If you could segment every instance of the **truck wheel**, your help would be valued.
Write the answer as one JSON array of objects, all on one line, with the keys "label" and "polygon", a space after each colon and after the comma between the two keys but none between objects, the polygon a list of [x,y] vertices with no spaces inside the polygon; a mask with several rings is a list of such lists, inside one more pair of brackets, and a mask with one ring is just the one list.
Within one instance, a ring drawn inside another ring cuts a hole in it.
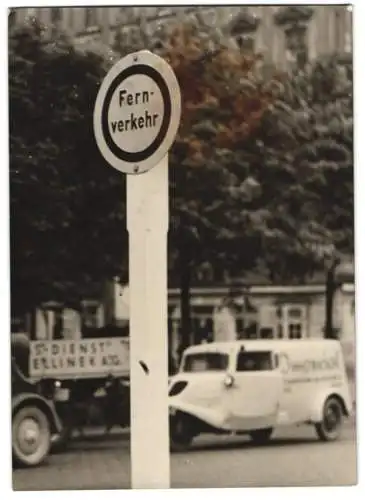
[{"label": "truck wheel", "polygon": [[170,445],[171,451],[183,451],[187,449],[191,445],[193,438],[193,434],[189,431],[189,427],[186,419],[182,414],[178,414],[170,419]]},{"label": "truck wheel", "polygon": [[323,441],[333,441],[337,439],[340,435],[343,422],[343,412],[341,402],[336,398],[330,396],[324,404],[322,421],[315,424],[316,431],[319,438]]},{"label": "truck wheel", "polygon": [[251,439],[255,444],[260,445],[266,444],[270,439],[272,435],[273,431],[273,428],[266,428],[262,429],[258,429],[250,432],[249,434]]},{"label": "truck wheel", "polygon": [[44,461],[50,451],[51,441],[51,437],[50,424],[47,415],[41,409],[36,406],[25,406],[16,411],[13,415],[12,422],[12,452],[14,464],[21,466],[29,467],[38,465]]}]

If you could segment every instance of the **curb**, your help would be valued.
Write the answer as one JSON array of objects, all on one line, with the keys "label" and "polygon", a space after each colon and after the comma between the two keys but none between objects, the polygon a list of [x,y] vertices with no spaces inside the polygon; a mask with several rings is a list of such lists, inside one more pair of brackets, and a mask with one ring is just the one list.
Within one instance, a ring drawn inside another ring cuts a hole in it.
[{"label": "curb", "polygon": [[[106,440],[116,438],[124,440],[129,440],[131,436],[131,429],[120,429],[116,428],[111,430],[109,433],[105,434],[104,429],[105,428],[99,427],[95,428],[89,428],[85,430],[85,435],[81,436],[78,434],[71,439],[75,442],[81,442],[99,440],[105,439]],[[356,415],[354,411],[344,422],[344,428],[355,427],[356,429]]]},{"label": "curb", "polygon": [[81,441],[85,441],[99,439],[112,439],[113,437],[117,437],[123,439],[129,439],[131,432],[130,428],[125,429],[117,428],[118,427],[111,429],[107,434],[104,427],[91,427],[83,430],[82,436],[78,431],[75,431],[75,435],[72,437],[72,441],[77,442]]}]

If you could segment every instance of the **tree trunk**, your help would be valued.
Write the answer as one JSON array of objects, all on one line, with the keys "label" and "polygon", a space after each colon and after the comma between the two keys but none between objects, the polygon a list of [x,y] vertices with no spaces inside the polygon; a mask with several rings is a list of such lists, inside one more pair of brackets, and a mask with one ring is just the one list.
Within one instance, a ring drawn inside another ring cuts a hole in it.
[{"label": "tree trunk", "polygon": [[335,275],[338,264],[336,260],[330,267],[327,272],[326,283],[326,290],[325,294],[326,304],[325,308],[326,312],[325,324],[324,333],[325,338],[330,339],[336,339],[336,332],[334,331],[333,320],[334,298],[335,297],[336,285]]},{"label": "tree trunk", "polygon": [[182,249],[180,259],[180,298],[181,320],[181,334],[179,352],[179,358],[181,358],[182,353],[190,344],[191,326],[190,303],[191,274],[191,264],[189,252],[185,249]]}]

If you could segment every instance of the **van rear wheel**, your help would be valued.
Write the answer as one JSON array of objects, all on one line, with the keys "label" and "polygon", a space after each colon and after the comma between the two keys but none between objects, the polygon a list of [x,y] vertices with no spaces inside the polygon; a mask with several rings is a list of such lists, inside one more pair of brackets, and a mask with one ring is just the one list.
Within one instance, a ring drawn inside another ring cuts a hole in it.
[{"label": "van rear wheel", "polygon": [[183,414],[178,413],[171,418],[170,419],[170,445],[171,451],[183,451],[187,449],[191,444],[194,437],[189,428],[188,421]]},{"label": "van rear wheel", "polygon": [[343,411],[341,403],[337,398],[331,397],[330,396],[324,404],[322,421],[314,425],[318,436],[322,441],[332,441],[336,440],[339,436],[341,432],[343,421]]},{"label": "van rear wheel", "polygon": [[273,428],[266,428],[262,429],[258,429],[250,432],[249,434],[251,439],[255,444],[260,445],[266,444],[270,439],[272,435],[273,431]]}]

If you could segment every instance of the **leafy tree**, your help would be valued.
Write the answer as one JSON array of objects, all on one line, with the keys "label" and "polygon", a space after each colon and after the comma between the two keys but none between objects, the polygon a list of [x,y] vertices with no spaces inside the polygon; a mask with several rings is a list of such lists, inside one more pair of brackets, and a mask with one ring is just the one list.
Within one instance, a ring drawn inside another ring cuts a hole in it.
[{"label": "leafy tree", "polygon": [[305,70],[298,68],[275,82],[280,89],[262,117],[259,125],[249,137],[235,144],[233,160],[231,154],[226,154],[225,159],[229,164],[229,170],[240,178],[245,171],[260,194],[248,202],[241,198],[240,215],[237,220],[240,225],[232,242],[237,251],[230,250],[232,269],[248,269],[246,251],[239,253],[239,248],[244,249],[256,256],[256,264],[267,270],[271,281],[285,283],[302,282],[316,271],[326,269],[326,314],[325,335],[332,338],[335,334],[332,323],[333,299],[336,288],[336,270],[344,255],[352,255],[354,250],[353,221],[353,138],[352,83],[351,61],[341,61],[339,57],[331,57],[307,66]]},{"label": "leafy tree", "polygon": [[304,70],[294,71],[289,79],[285,80],[281,94],[263,121],[263,141],[266,159],[265,165],[270,167],[271,174],[280,177],[280,182],[266,183],[266,197],[275,203],[268,212],[267,225],[275,229],[275,241],[268,241],[265,261],[274,279],[296,277],[301,280],[318,269],[326,268],[326,316],[325,335],[331,337],[335,335],[332,323],[333,297],[336,287],[336,269],[344,255],[352,255],[354,251],[353,162],[353,126],[352,71],[351,61],[336,56],[318,61]]},{"label": "leafy tree", "polygon": [[124,178],[104,163],[97,150],[92,129],[92,114],[98,88],[110,62],[104,55],[76,47],[64,37],[46,41],[43,28],[34,22],[10,32],[9,41],[10,154],[10,210],[11,278],[12,306],[15,311],[24,310],[49,300],[78,300],[98,293],[101,281],[122,272],[123,252],[125,256],[126,235],[121,229],[125,217]]},{"label": "leafy tree", "polygon": [[[194,118],[185,121],[174,149],[174,155],[182,143],[190,147],[184,163],[179,154],[173,173],[193,176],[191,183],[197,189],[189,189],[193,204],[200,200],[205,200],[200,210],[208,222],[214,221],[215,230],[201,238],[211,251],[206,252],[205,258],[219,270],[219,264],[232,278],[237,276],[237,272],[260,267],[267,270],[272,281],[289,282],[301,282],[316,271],[325,267],[327,272],[325,334],[330,337],[335,335],[332,323],[333,297],[336,286],[335,273],[343,255],[353,254],[353,138],[352,70],[351,61],[333,57],[318,61],[303,70],[301,66],[286,75],[275,75],[270,79],[258,77],[258,60],[230,47],[214,52],[210,60],[203,56],[204,68],[197,69],[196,81],[191,67],[183,68],[180,54],[175,70],[184,88],[190,90],[191,94],[185,92],[186,106]],[[213,180],[209,169],[216,165],[225,179],[215,191],[202,175],[206,174]],[[179,43],[186,48],[193,37],[190,35]],[[205,46],[192,39],[193,48]],[[186,193],[182,205],[186,208]]]},{"label": "leafy tree", "polygon": [[[234,264],[240,254],[242,270],[256,266],[258,242],[256,231],[245,233],[245,253],[240,245],[246,225],[252,226],[251,221],[246,222],[243,210],[246,203],[250,203],[258,193],[258,183],[251,177],[249,168],[234,169],[236,157],[235,151],[242,141],[246,141],[260,125],[262,117],[274,97],[276,87],[255,72],[258,61],[255,55],[242,53],[226,33],[206,25],[197,9],[196,20],[187,22],[181,19],[179,24],[161,27],[154,37],[142,36],[134,49],[155,48],[171,65],[178,79],[182,92],[182,117],[180,129],[170,155],[171,173],[170,251],[169,262],[171,281],[179,280],[181,292],[182,330],[182,350],[189,342],[190,331],[189,294],[192,280],[205,275],[220,279],[235,268]],[[117,39],[119,50],[123,54],[123,33]]]},{"label": "leafy tree", "polygon": [[287,283],[301,282],[317,270],[327,268],[327,316],[325,328],[327,336],[333,336],[332,313],[336,269],[343,254],[353,254],[353,139],[352,60],[343,60],[338,56],[320,60],[304,66],[301,62],[287,74],[260,74],[260,62],[257,57],[238,50],[224,31],[207,27],[197,9],[195,23],[181,23],[178,28],[163,27],[151,42],[170,61],[178,77],[183,93],[183,106],[182,124],[171,155],[172,168],[172,220],[170,265],[173,271],[180,269],[181,278],[183,331],[189,331],[188,291],[194,272],[220,279],[226,276],[237,277],[237,271],[258,268],[265,270],[272,281]]}]

